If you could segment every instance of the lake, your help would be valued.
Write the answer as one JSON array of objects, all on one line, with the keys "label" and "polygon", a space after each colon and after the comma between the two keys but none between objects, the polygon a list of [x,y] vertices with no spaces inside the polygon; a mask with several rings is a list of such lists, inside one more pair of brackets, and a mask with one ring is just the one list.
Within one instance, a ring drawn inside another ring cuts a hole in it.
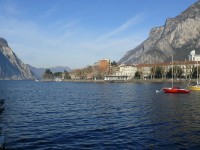
[{"label": "lake", "polygon": [[28,150],[35,149],[39,150],[60,149],[113,149],[199,149],[200,145],[200,92],[192,92],[189,94],[176,94],[156,93],[156,90],[160,90],[163,87],[170,86],[169,83],[85,83],[59,82],[45,82],[23,81],[0,81],[0,99],[5,99],[4,105],[5,109],[0,115],[0,126],[5,134],[6,138],[6,149],[13,149]]}]

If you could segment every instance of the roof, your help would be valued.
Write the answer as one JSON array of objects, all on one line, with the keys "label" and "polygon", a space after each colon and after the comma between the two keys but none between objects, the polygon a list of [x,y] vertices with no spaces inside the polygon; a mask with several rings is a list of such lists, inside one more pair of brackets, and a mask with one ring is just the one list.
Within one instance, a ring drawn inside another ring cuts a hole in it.
[{"label": "roof", "polygon": [[[137,67],[146,67],[161,66],[167,66],[172,65],[172,62],[162,62],[162,63],[148,64],[138,64]],[[197,64],[197,61],[173,61],[173,65],[192,65]],[[198,60],[198,65],[200,63]]]}]

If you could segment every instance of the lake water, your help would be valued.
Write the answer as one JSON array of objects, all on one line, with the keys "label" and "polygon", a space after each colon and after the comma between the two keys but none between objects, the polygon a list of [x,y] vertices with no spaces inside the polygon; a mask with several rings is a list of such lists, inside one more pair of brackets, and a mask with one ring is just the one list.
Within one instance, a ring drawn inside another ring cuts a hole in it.
[{"label": "lake water", "polygon": [[0,81],[0,99],[5,99],[4,112],[0,114],[0,125],[5,133],[6,137],[6,145],[7,149],[14,149],[27,150],[36,149],[40,150],[59,149],[147,149],[200,149],[200,92],[193,92],[190,94],[174,94],[156,93],[155,91],[170,85],[166,83],[114,83],[110,84],[102,83],[81,83],[59,82],[44,82],[22,81]]}]

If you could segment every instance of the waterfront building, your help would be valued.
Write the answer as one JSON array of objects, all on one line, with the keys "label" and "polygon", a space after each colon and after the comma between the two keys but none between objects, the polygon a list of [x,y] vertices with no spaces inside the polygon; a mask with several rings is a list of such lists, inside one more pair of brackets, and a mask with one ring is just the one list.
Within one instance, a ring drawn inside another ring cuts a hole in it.
[{"label": "waterfront building", "polygon": [[[172,62],[161,62],[163,63],[147,64],[138,64],[137,67],[137,71],[140,72],[141,72],[142,78],[151,78],[149,79],[155,78],[155,71],[157,67],[160,67],[162,71],[161,74],[162,72],[162,78],[166,78],[167,71],[168,72],[169,72],[172,66]],[[177,70],[175,69],[180,68],[182,71],[182,76],[183,78],[187,78],[192,74],[194,67],[196,67],[197,64],[196,61],[175,61],[173,62],[173,66],[175,73]]]},{"label": "waterfront building", "polygon": [[109,73],[110,71],[111,61],[108,59],[102,59],[100,60],[99,60],[98,64],[98,68],[100,72],[101,73]]},{"label": "waterfront building", "polygon": [[134,76],[137,70],[137,66],[135,65],[129,65],[121,64],[123,65],[119,65],[118,68],[119,68],[117,72],[116,73],[117,76],[127,76],[127,80],[134,78]]},{"label": "waterfront building", "polygon": [[104,81],[109,82],[126,82],[128,80],[128,76],[124,75],[108,75],[104,77]]},{"label": "waterfront building", "polygon": [[200,55],[195,53],[195,50],[192,50],[190,53],[189,57],[189,61],[200,61]]}]

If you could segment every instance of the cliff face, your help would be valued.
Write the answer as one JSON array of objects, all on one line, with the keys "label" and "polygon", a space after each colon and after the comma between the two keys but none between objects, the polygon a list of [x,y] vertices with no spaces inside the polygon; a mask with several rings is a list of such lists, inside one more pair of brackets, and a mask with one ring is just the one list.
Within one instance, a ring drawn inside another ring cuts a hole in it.
[{"label": "cliff face", "polygon": [[200,1],[198,1],[191,6],[186,10],[176,17],[174,18],[168,18],[166,21],[165,25],[160,27],[156,27],[151,30],[148,38],[142,43],[134,49],[129,51],[120,59],[119,63],[129,64],[150,63],[155,63],[159,62],[170,61],[171,59],[171,55],[174,55],[174,59],[176,60],[180,60],[184,61],[185,59],[188,60],[188,56],[190,51],[195,49],[197,54],[200,54]]},{"label": "cliff face", "polygon": [[1,38],[0,39],[0,79],[32,79],[34,78],[31,72],[27,67],[16,55],[8,45],[7,41],[5,39]]}]

